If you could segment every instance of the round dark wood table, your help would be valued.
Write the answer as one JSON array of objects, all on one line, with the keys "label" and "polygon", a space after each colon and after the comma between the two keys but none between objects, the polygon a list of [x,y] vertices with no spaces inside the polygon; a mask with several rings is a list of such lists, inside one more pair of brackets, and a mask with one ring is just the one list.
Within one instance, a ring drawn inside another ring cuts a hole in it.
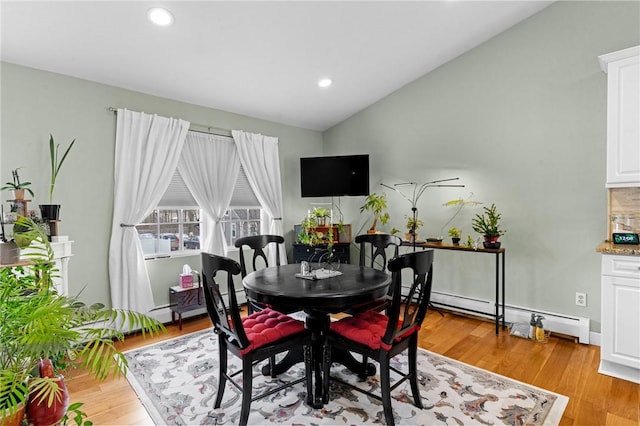
[{"label": "round dark wood table", "polygon": [[[253,301],[270,306],[277,310],[288,312],[304,309],[306,328],[312,332],[312,348],[311,352],[314,377],[309,379],[314,381],[314,395],[308,395],[307,401],[316,408],[321,408],[328,400],[328,395],[322,395],[323,370],[322,366],[324,354],[324,337],[330,323],[330,314],[341,312],[355,305],[373,301],[386,295],[392,277],[385,272],[371,268],[348,264],[342,264],[337,268],[343,275],[316,280],[307,280],[296,276],[300,271],[300,264],[290,264],[266,268],[248,274],[242,281],[248,298]],[[348,353],[332,351],[332,362],[339,362],[358,374],[375,375],[375,369],[372,364],[363,372],[363,366]],[[295,363],[303,361],[302,351],[291,351],[275,368],[275,375],[284,372]],[[266,366],[262,373],[271,374],[269,366]],[[316,264],[311,264],[312,270],[320,267]]]}]

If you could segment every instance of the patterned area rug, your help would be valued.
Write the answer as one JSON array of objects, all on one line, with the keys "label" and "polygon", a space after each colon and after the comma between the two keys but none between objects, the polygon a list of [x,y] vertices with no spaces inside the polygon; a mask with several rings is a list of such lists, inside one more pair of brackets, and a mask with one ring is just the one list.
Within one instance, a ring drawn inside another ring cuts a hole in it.
[{"label": "patterned area rug", "polygon": [[[535,387],[420,349],[418,355],[423,411],[413,405],[409,384],[405,382],[393,392],[392,402],[397,425],[558,425],[568,401],[567,397]],[[213,410],[218,378],[217,336],[210,330],[205,330],[130,351],[126,355],[130,368],[127,378],[156,424],[179,425],[237,425],[240,409],[240,392],[234,387],[228,384],[221,408]],[[381,403],[347,387],[332,383],[329,403],[322,409],[314,409],[305,404],[306,389],[304,383],[252,403],[249,424],[332,425],[354,425],[385,424]],[[304,375],[304,364],[298,364],[276,379],[260,376],[254,380],[254,389],[262,390],[273,385],[272,380],[290,380]],[[356,384],[357,377],[338,364],[333,364],[332,373]],[[374,392],[379,388],[379,375],[359,384]],[[394,359],[397,368],[405,370],[407,358],[402,355]],[[229,355],[230,368],[236,368],[240,365],[236,357]]]}]

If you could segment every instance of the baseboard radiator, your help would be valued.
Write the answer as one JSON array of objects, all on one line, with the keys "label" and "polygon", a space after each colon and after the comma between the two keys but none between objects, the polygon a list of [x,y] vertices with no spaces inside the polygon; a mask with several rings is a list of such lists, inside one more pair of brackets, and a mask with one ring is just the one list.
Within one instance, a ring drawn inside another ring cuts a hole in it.
[{"label": "baseboard radiator", "polygon": [[[577,338],[580,343],[589,344],[590,328],[590,319],[581,317],[572,317],[567,315],[538,310],[530,308],[514,306],[505,304],[505,321],[508,323],[529,323],[531,316],[531,312],[542,316],[546,319],[543,320],[544,328],[556,333]],[[431,299],[436,309],[440,303],[447,310],[478,316],[477,312],[485,312],[490,314],[494,313],[494,301],[490,301],[445,293],[433,291]]]},{"label": "baseboard radiator", "polygon": [[[590,328],[590,319],[581,317],[573,317],[561,314],[510,305],[506,304],[505,309],[505,322],[510,323],[524,322],[528,324],[532,313],[544,316],[543,324],[546,329],[556,333],[577,338],[580,343],[589,344]],[[441,304],[448,310],[476,316],[482,316],[472,311],[494,313],[493,301],[485,300],[433,291],[431,299],[436,308]],[[150,312],[151,316],[164,323],[171,322],[171,315],[169,307],[163,307]],[[204,308],[184,313],[182,318],[187,318],[192,316],[206,314],[206,309]],[[244,294],[238,294],[239,302],[244,302]]]}]

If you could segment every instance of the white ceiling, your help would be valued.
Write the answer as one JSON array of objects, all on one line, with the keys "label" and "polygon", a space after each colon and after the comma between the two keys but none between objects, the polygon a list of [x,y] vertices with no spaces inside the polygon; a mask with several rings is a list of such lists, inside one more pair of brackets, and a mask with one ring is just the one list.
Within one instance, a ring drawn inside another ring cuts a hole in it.
[{"label": "white ceiling", "polygon": [[[548,6],[552,1],[333,1],[153,1],[16,1],[0,0],[1,60],[186,102],[314,130],[325,130],[410,82],[458,56]],[[174,25],[167,28],[156,27],[146,20],[146,11],[153,6],[165,6],[176,16]],[[315,84],[320,77],[331,77],[335,83],[329,88],[320,90]]]}]

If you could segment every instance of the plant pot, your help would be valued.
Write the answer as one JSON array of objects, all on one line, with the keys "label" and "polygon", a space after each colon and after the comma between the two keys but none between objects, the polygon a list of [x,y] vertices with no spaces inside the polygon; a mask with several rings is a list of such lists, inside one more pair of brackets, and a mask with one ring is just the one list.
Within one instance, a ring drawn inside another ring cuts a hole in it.
[{"label": "plant pot", "polygon": [[42,218],[46,220],[59,220],[59,211],[61,206],[58,203],[57,205],[51,204],[40,204],[39,206],[41,213]]},{"label": "plant pot", "polygon": [[18,244],[14,241],[9,241],[4,243],[0,243],[0,264],[6,265],[9,264],[14,264],[18,262],[20,258],[20,250]]},{"label": "plant pot", "polygon": [[453,245],[459,245],[460,239],[459,237],[452,237],[452,241]]},{"label": "plant pot", "polygon": [[0,426],[21,426],[25,417],[26,405],[23,401],[13,411],[9,409],[5,409],[2,411],[0,411]]},{"label": "plant pot", "polygon": [[40,359],[40,376],[54,378],[60,392],[59,397],[53,399],[51,405],[47,405],[47,398],[39,398],[38,395],[30,395],[28,401],[26,411],[26,416],[30,425],[37,426],[47,426],[56,425],[63,418],[66,413],[67,408],[69,404],[69,394],[63,376],[53,377],[53,365],[50,359]]},{"label": "plant pot", "polygon": [[485,239],[483,243],[483,247],[489,249],[499,249],[502,243],[498,242],[499,236],[484,236]]},{"label": "plant pot", "polygon": [[14,200],[24,200],[25,189],[15,189],[13,190],[14,196]]}]

